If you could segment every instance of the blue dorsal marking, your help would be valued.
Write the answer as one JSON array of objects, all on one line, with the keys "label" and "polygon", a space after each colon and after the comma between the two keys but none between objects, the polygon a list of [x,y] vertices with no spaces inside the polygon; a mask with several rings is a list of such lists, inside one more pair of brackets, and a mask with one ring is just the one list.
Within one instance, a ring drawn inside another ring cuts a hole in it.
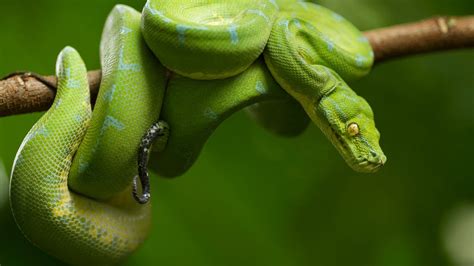
[{"label": "blue dorsal marking", "polygon": [[74,120],[77,122],[82,122],[83,119],[81,115],[80,114],[76,114],[74,117]]},{"label": "blue dorsal marking", "polygon": [[204,114],[207,117],[213,120],[217,120],[218,119],[218,115],[209,107],[205,109]]},{"label": "blue dorsal marking", "polygon": [[100,135],[103,135],[108,128],[112,128],[116,129],[120,131],[124,129],[125,128],[124,124],[119,121],[119,120],[115,118],[110,115],[107,115],[103,123],[100,133]]},{"label": "blue dorsal marking", "polygon": [[289,20],[285,19],[281,21],[277,24],[280,26],[285,26],[287,29],[289,25]]},{"label": "blue dorsal marking", "polygon": [[69,79],[71,75],[70,72],[71,68],[70,70],[70,67],[66,67],[68,68],[64,69],[64,73],[63,74],[65,75],[62,75],[66,77],[65,78]]},{"label": "blue dorsal marking", "polygon": [[259,16],[264,18],[267,22],[267,23],[271,21],[270,20],[268,16],[266,15],[265,14],[265,13],[260,10],[255,10],[254,9],[246,11],[251,14],[255,14]]},{"label": "blue dorsal marking", "polygon": [[39,128],[27,136],[27,141],[28,141],[38,136],[41,136],[48,137],[49,133],[45,125],[41,125]]},{"label": "blue dorsal marking", "polygon": [[290,21],[287,19],[284,20],[279,22],[279,26],[285,27],[284,28],[285,34],[287,38],[288,38],[290,34],[289,25]]},{"label": "blue dorsal marking", "polygon": [[366,57],[363,56],[359,54],[356,57],[356,65],[360,67],[363,66],[366,61],[367,61]]},{"label": "blue dorsal marking", "polygon": [[268,91],[267,90],[262,81],[257,81],[256,84],[256,88],[255,86],[256,91],[263,95],[264,94]]},{"label": "blue dorsal marking", "polygon": [[123,45],[120,50],[119,59],[119,67],[118,65],[119,70],[127,70],[131,71],[138,72],[141,70],[141,65],[136,63],[126,64],[124,61],[124,45]]},{"label": "blue dorsal marking", "polygon": [[328,51],[332,52],[334,49],[334,44],[328,37],[324,36],[323,38],[327,45],[327,47]]},{"label": "blue dorsal marking", "polygon": [[62,99],[58,99],[55,104],[55,108],[58,108],[61,104],[62,103]]},{"label": "blue dorsal marking", "polygon": [[300,29],[302,28],[301,22],[298,20],[300,19],[294,18],[293,21],[296,27]]},{"label": "blue dorsal marking", "polygon": [[361,37],[358,37],[358,41],[362,43],[368,43],[369,42],[367,38],[368,37],[363,36],[359,36]]},{"label": "blue dorsal marking", "polygon": [[112,85],[111,89],[104,93],[103,98],[105,101],[110,102],[114,99],[113,98],[116,88],[116,84]]},{"label": "blue dorsal marking", "polygon": [[339,22],[344,21],[344,18],[340,15],[336,13],[333,13],[332,17],[337,21]]},{"label": "blue dorsal marking", "polygon": [[185,43],[186,39],[186,31],[189,30],[193,29],[196,30],[208,30],[208,28],[204,26],[191,27],[186,25],[178,24],[176,27],[176,28],[178,35],[178,40],[182,45]]},{"label": "blue dorsal marking", "polygon": [[269,0],[270,3],[274,5],[278,10],[279,8],[279,7],[275,0]]},{"label": "blue dorsal marking", "polygon": [[79,166],[78,170],[79,174],[81,174],[85,172],[89,167],[89,163],[88,162],[84,162],[82,159],[82,157],[79,161]]},{"label": "blue dorsal marking", "polygon": [[230,26],[229,26],[228,30],[230,35],[231,41],[232,44],[236,45],[239,41],[237,30],[237,26],[236,25],[232,25]]},{"label": "blue dorsal marking", "polygon": [[79,81],[71,78],[71,67],[67,67],[64,71],[63,75],[62,75],[67,81],[66,87],[69,88],[80,88],[80,84],[81,85]]},{"label": "blue dorsal marking", "polygon": [[176,26],[176,27],[178,34],[178,39],[181,44],[184,44],[185,42],[185,31],[190,28],[188,26],[179,24],[179,25]]},{"label": "blue dorsal marking", "polygon": [[79,88],[81,87],[81,83],[77,80],[73,79],[69,79],[68,82],[67,87],[70,88],[75,88],[73,89]]}]

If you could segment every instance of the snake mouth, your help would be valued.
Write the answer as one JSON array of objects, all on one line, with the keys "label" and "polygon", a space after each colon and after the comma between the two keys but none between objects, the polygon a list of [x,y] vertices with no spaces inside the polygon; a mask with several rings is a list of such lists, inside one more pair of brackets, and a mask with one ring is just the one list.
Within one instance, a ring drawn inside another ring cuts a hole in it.
[{"label": "snake mouth", "polygon": [[334,143],[337,149],[349,166],[354,170],[358,172],[365,173],[373,173],[378,171],[385,163],[387,159],[385,155],[382,153],[373,157],[367,158],[362,156],[358,156],[343,138],[340,134],[339,134],[330,126],[331,130],[333,143]]},{"label": "snake mouth", "polygon": [[373,173],[377,171],[384,165],[386,161],[386,158],[383,154],[380,159],[377,161],[371,161],[366,159],[362,161],[357,164],[357,171],[362,172]]}]

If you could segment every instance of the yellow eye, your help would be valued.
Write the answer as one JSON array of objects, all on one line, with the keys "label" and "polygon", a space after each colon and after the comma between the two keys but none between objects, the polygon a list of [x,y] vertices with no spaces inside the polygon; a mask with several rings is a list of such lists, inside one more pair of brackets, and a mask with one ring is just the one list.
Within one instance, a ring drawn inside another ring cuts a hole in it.
[{"label": "yellow eye", "polygon": [[360,132],[359,127],[357,123],[352,123],[348,126],[347,130],[350,136],[355,136],[359,134]]}]

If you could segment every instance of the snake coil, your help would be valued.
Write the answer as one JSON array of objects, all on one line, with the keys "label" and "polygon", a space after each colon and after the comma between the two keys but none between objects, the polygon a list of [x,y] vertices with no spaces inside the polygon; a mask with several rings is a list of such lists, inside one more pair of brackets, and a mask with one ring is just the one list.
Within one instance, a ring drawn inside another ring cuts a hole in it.
[{"label": "snake coil", "polygon": [[[233,113],[246,107],[251,116],[266,129],[282,136],[294,136],[300,134],[312,120],[323,131],[349,165],[357,171],[374,172],[387,161],[379,145],[379,133],[375,127],[372,110],[365,100],[350,89],[346,82],[362,77],[369,72],[373,61],[373,54],[368,42],[356,28],[341,16],[319,5],[293,0],[149,0],[141,13],[127,6],[117,5],[111,12],[105,24],[100,46],[102,71],[103,75],[96,105],[91,109],[86,67],[77,51],[68,46],[60,53],[57,63],[58,91],[53,105],[31,129],[20,146],[13,167],[10,189],[11,208],[19,228],[30,241],[49,254],[71,264],[105,264],[118,263],[139,247],[150,231],[151,204],[140,204],[129,195],[144,203],[149,199],[147,164],[150,155],[150,167],[162,176],[179,176],[191,167],[208,138],[219,124]],[[138,191],[138,174],[142,184],[142,196]]]}]

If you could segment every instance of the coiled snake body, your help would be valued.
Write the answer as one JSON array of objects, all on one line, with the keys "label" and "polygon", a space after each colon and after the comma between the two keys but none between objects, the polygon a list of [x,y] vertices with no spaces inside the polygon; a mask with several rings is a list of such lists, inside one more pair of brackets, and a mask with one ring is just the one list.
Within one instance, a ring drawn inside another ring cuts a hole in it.
[{"label": "coiled snake body", "polygon": [[191,167],[207,139],[216,127],[231,114],[245,107],[265,128],[282,135],[297,135],[305,129],[309,118],[321,128],[351,167],[358,171],[374,172],[387,160],[379,146],[379,133],[375,127],[372,110],[365,100],[355,94],[344,81],[359,78],[369,72],[373,59],[369,44],[359,31],[339,15],[314,4],[296,1],[250,0],[229,1],[219,0],[168,1],[162,0],[149,0],[141,14],[129,7],[118,5],[111,12],[105,26],[101,44],[102,81],[96,104],[92,113],[85,66],[77,51],[68,46],[60,53],[57,63],[58,90],[54,104],[32,128],[22,143],[14,163],[10,189],[11,206],[17,224],[28,239],[46,252],[66,262],[76,264],[107,264],[119,262],[137,248],[147,236],[150,228],[150,204],[140,205],[130,196],[132,180],[137,173],[136,160],[141,138],[153,122],[161,119],[169,123],[170,135],[156,140],[150,159],[151,168],[163,176],[178,176]]}]

